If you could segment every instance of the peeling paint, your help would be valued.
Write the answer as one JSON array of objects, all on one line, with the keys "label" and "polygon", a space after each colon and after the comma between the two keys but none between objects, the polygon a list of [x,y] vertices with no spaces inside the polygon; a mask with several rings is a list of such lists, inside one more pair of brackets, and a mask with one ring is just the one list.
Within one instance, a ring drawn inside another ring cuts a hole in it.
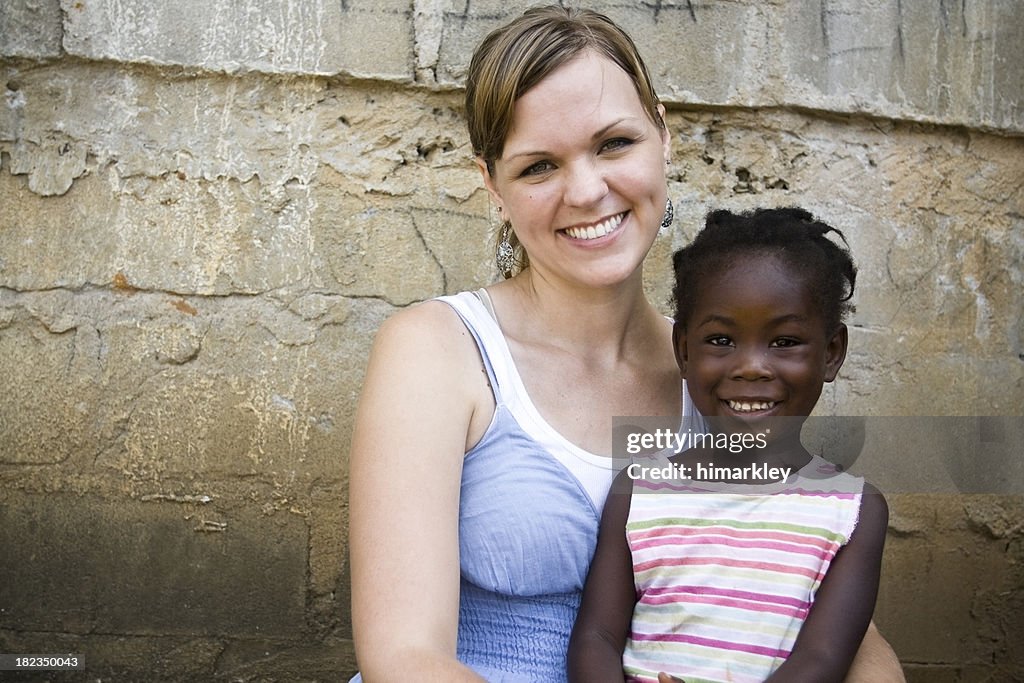
[{"label": "peeling paint", "polygon": [[204,533],[219,533],[226,532],[228,528],[228,523],[212,520],[200,519],[194,529],[194,531]]},{"label": "peeling paint", "polygon": [[54,136],[42,142],[19,141],[10,152],[10,172],[16,175],[28,175],[28,186],[31,191],[45,197],[63,195],[69,190],[74,180],[86,173],[86,146],[80,142]]},{"label": "peeling paint", "polygon": [[208,504],[214,499],[210,495],[200,494],[147,494],[140,497],[143,502],[155,501],[194,504]]}]

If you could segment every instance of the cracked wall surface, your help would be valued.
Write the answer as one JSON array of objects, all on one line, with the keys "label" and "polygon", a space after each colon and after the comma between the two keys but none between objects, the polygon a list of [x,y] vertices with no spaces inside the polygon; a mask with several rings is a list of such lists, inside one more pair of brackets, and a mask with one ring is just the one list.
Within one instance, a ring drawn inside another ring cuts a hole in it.
[{"label": "cracked wall surface", "polygon": [[[399,307],[493,281],[490,241],[496,222],[472,160],[462,114],[462,85],[472,46],[523,6],[489,1],[150,2],[132,0],[0,0],[0,387],[0,608],[0,652],[84,652],[90,677],[117,680],[343,681],[353,670],[346,547],[347,450],[369,345],[379,324]],[[729,0],[634,3],[590,2],[629,29],[649,62],[673,139],[668,191],[677,208],[674,232],[658,239],[644,272],[649,293],[668,312],[670,253],[693,237],[708,209],[800,204],[844,231],[861,268],[848,360],[820,401],[823,413],[876,416],[1022,415],[1024,387],[1024,6],[1014,0],[915,2],[888,0]],[[914,683],[1023,680],[1024,487],[1010,482],[1008,495],[895,492],[877,620]],[[913,469],[917,453],[875,453]],[[981,454],[956,452],[949,455],[968,468]]]}]

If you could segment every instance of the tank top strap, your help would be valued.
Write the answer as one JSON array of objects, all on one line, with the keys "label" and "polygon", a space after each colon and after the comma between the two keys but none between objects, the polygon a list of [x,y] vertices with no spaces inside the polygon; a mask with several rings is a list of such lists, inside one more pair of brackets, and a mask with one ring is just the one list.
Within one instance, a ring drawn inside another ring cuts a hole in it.
[{"label": "tank top strap", "polygon": [[507,355],[504,351],[506,342],[493,315],[489,297],[483,291],[481,296],[475,292],[462,292],[458,294],[438,297],[436,300],[444,302],[452,308],[460,318],[473,337],[481,355],[488,378],[493,388],[496,402],[503,403],[504,389],[509,386],[508,369],[504,360]]}]

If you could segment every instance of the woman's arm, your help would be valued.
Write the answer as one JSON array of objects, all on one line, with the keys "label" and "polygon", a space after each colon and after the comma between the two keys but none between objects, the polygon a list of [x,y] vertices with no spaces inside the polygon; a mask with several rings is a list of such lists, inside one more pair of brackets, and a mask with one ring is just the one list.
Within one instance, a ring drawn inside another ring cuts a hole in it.
[{"label": "woman's arm", "polygon": [[849,672],[846,677],[845,683],[907,683],[901,665],[894,651],[872,622],[869,626]]},{"label": "woman's arm", "polygon": [[480,396],[487,396],[487,382],[474,342],[456,314],[442,302],[431,302],[398,313],[380,328],[372,349],[356,420],[350,459],[350,549],[353,629],[357,658],[364,681],[479,681],[483,680],[456,660],[459,587],[458,514],[462,462],[472,426],[482,420]]},{"label": "woman's arm", "polygon": [[581,606],[570,640],[568,656],[568,674],[571,683],[623,682],[622,655],[629,632],[636,597],[631,554],[626,540],[625,527],[629,512],[632,481],[621,471],[613,485],[606,502],[602,517],[597,545],[584,590]]},{"label": "woman's arm", "polygon": [[[881,560],[887,526],[888,510],[884,497],[871,485],[865,484],[858,523],[849,541],[836,555],[816,594],[813,606],[798,636],[789,658],[768,678],[768,682],[798,681],[805,683],[814,681],[831,682],[843,680],[850,668],[871,619],[877,594]],[[871,681],[887,681],[883,676]]]}]

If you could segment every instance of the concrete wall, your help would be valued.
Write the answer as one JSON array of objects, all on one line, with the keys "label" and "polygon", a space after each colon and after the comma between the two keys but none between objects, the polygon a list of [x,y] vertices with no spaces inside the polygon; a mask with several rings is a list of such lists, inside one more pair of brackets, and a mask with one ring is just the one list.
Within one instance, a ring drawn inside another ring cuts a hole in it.
[{"label": "concrete wall", "polygon": [[[490,0],[204,1],[0,0],[0,456],[0,652],[84,652],[90,680],[337,681],[354,669],[348,614],[346,457],[365,358],[374,330],[396,307],[493,280],[488,243],[494,225],[463,131],[460,87],[473,44],[523,7]],[[692,236],[708,208],[802,204],[848,233],[862,272],[847,367],[822,400],[823,412],[872,415],[1021,415],[1024,398],[1024,5],[1014,0],[730,0],[630,3],[589,2],[625,25],[640,45],[668,108],[674,148],[669,192],[678,205],[676,232],[658,241],[646,272],[652,297],[667,304],[669,253]],[[1007,681],[1024,679],[1024,501],[1015,483],[1007,495],[895,494],[877,621],[898,652],[911,681]],[[900,463],[918,454],[893,451]]]}]

